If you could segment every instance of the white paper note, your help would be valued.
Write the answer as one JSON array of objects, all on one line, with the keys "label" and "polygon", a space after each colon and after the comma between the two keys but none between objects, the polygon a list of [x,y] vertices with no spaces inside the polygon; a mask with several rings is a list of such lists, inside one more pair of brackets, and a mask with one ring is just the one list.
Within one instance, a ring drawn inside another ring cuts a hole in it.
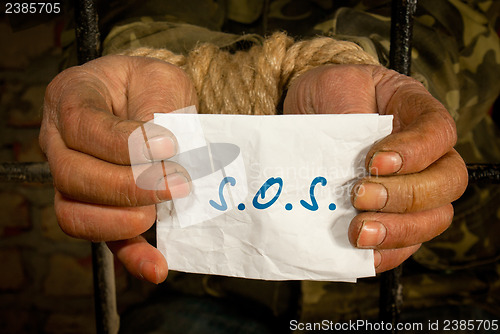
[{"label": "white paper note", "polygon": [[392,127],[392,116],[380,116],[376,114],[338,115],[299,115],[265,116],[173,114],[155,114],[154,122],[170,130],[178,140],[179,152],[172,160],[186,168],[192,177],[192,192],[188,197],[157,205],[157,247],[165,256],[171,270],[270,280],[310,280],[353,281],[357,278],[374,276],[373,251],[357,249],[350,245],[347,234],[349,223],[357,213],[350,203],[350,192],[355,181],[366,175],[364,163],[367,152],[374,142],[390,134]]}]

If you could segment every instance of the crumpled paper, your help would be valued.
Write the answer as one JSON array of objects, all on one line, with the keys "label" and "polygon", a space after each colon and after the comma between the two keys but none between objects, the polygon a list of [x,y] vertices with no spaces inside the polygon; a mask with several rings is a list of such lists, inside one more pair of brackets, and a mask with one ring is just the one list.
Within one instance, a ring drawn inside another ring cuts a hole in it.
[{"label": "crumpled paper", "polygon": [[373,250],[356,249],[349,243],[347,233],[350,222],[357,213],[350,201],[351,190],[356,180],[367,175],[364,165],[366,154],[374,143],[392,132],[392,117],[375,114],[253,116],[241,115],[171,114],[155,114],[154,122],[170,130],[177,137],[179,153],[170,160],[180,164],[189,172],[192,180],[192,192],[188,197],[167,202],[157,205],[157,247],[165,257],[171,270],[269,280],[321,280],[354,282],[357,278],[375,276]]}]

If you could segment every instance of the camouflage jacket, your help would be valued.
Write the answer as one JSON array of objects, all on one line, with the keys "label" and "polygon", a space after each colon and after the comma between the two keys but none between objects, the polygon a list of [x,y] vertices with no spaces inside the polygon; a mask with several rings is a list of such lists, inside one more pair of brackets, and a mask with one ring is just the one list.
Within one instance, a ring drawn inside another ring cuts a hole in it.
[{"label": "camouflage jacket", "polygon": [[[106,10],[114,15],[103,16],[104,28],[107,36],[104,42],[104,54],[110,54],[141,46],[165,48],[178,53],[186,53],[199,43],[209,42],[225,48],[244,49],[263,42],[262,36],[278,29],[283,30],[298,38],[321,34],[352,41],[362,46],[364,50],[376,56],[383,65],[388,65],[390,21],[390,0],[346,0],[342,1],[318,0],[248,0],[240,1],[190,0],[160,1],[150,0],[133,3],[111,2]],[[494,29],[500,10],[500,1],[486,0],[452,0],[446,1],[420,0],[415,18],[412,60],[412,76],[422,82],[433,95],[445,105],[456,121],[459,140],[456,148],[467,162],[500,162],[500,137],[488,113],[500,91],[500,41]],[[413,308],[468,303],[481,306],[500,315],[500,210],[498,203],[500,187],[492,185],[470,185],[466,193],[455,205],[455,218],[451,228],[442,235],[427,243],[407,262],[403,281],[405,288],[405,308]],[[248,298],[268,307],[278,316],[289,314],[299,307],[301,321],[340,320],[375,317],[378,307],[378,288],[376,279],[363,280],[355,285],[341,283],[307,282],[298,283],[249,281],[222,277],[171,273],[168,282],[175,289],[193,293],[230,297],[235,296]],[[114,19],[117,13],[130,19],[118,22]],[[263,292],[255,295],[255,289]]]}]

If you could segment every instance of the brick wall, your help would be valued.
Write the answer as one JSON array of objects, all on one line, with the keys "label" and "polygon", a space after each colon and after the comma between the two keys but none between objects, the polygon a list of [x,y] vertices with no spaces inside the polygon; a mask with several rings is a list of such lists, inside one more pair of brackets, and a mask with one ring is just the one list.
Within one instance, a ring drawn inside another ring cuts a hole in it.
[{"label": "brick wall", "polygon": [[[68,237],[59,229],[53,208],[54,191],[50,185],[32,184],[14,184],[0,183],[0,333],[91,333],[95,331],[91,254],[90,243]],[[0,130],[0,162],[16,161],[23,162],[45,161],[38,144],[38,138],[45,87],[59,71],[63,56],[62,40],[71,39],[72,31],[62,34],[63,28],[69,19],[65,16],[60,16],[50,21],[17,31],[13,31],[8,17],[0,17]],[[115,263],[119,312],[145,299],[153,287],[130,276],[120,264]]]}]

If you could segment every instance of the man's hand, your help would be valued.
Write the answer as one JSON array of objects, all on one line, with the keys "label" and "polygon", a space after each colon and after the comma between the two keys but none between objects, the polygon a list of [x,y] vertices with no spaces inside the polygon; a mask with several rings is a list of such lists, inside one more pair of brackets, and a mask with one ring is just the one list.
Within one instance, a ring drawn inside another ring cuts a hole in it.
[{"label": "man's hand", "polygon": [[[162,61],[146,58],[118,56],[108,56],[62,72],[51,83],[46,90],[43,119],[40,136],[40,145],[48,159],[54,180],[55,192],[55,211],[61,227],[68,235],[94,241],[107,241],[110,248],[132,274],[158,284],[166,278],[168,269],[166,261],[159,251],[148,243],[141,235],[151,227],[156,218],[155,204],[174,198],[186,196],[190,192],[189,175],[177,164],[166,165],[165,175],[161,175],[168,187],[156,190],[145,190],[136,186],[130,164],[128,141],[130,134],[146,122],[152,120],[154,113],[166,113],[197,103],[196,93],[189,79],[181,69]],[[163,128],[148,124],[148,142],[137,149],[143,149],[145,161],[166,159],[176,154],[176,140],[172,133]]]},{"label": "man's hand", "polygon": [[405,260],[419,248],[422,242],[428,241],[446,230],[453,218],[453,208],[451,203],[462,195],[467,185],[467,171],[463,160],[453,148],[457,138],[455,123],[444,107],[426,91],[420,83],[413,79],[379,66],[361,65],[328,65],[311,70],[300,77],[293,83],[287,94],[284,105],[284,114],[305,113],[317,114],[374,113],[394,116],[392,134],[374,145],[366,156],[366,167],[371,175],[359,181],[353,189],[352,202],[355,208],[363,211],[352,220],[349,230],[349,238],[354,247],[374,249],[376,271],[381,272],[394,268]]}]

